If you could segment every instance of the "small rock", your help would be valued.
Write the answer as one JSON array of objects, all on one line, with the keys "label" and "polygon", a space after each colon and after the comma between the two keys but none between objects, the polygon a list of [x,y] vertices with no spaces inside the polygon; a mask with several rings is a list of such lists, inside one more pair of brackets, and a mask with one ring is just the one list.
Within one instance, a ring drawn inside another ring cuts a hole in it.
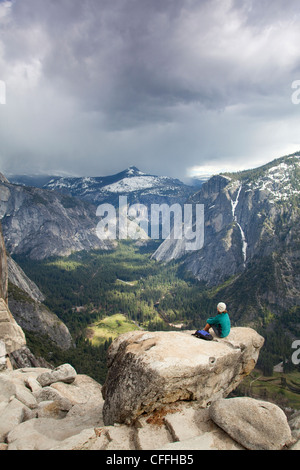
[{"label": "small rock", "polygon": [[29,376],[25,378],[25,384],[33,393],[38,391],[42,388],[41,387],[40,383],[36,380],[37,379],[31,376]]},{"label": "small rock", "polygon": [[0,417],[0,442],[4,442],[8,433],[12,430],[23,421],[24,415],[24,405],[18,400],[15,398],[10,401],[2,411]]},{"label": "small rock", "polygon": [[299,440],[294,444],[291,446],[289,450],[298,450],[299,452],[300,448],[300,440]]},{"label": "small rock", "polygon": [[39,382],[42,387],[48,386],[56,382],[72,383],[75,379],[77,374],[74,368],[69,364],[64,364],[54,369],[43,373],[37,377],[37,381]]},{"label": "small rock", "polygon": [[92,407],[102,404],[104,401],[102,397],[101,390],[102,388],[100,384],[90,377],[86,375],[82,374],[78,374],[72,384],[68,384],[60,382],[55,383],[51,385],[51,389],[53,388],[72,403],[72,405],[84,405],[88,404]]},{"label": "small rock", "polygon": [[52,423],[61,423],[56,420],[44,418],[39,419],[34,419],[24,422],[13,428],[7,437],[8,446],[8,450],[47,450],[57,445],[59,439],[55,439],[52,432]]},{"label": "small rock", "polygon": [[40,403],[37,412],[37,417],[40,418],[46,418],[63,419],[66,415],[68,410],[64,410],[61,402],[59,401],[45,401]]},{"label": "small rock", "polygon": [[16,385],[16,392],[15,394],[17,399],[29,408],[34,410],[37,406],[37,402],[35,398],[31,392],[24,386],[20,385]]},{"label": "small rock", "polygon": [[295,412],[291,417],[291,418],[289,421],[289,425],[291,429],[293,438],[294,438],[299,441],[300,437],[300,412]]},{"label": "small rock", "polygon": [[55,402],[59,403],[61,411],[68,411],[73,407],[72,403],[68,399],[61,395],[59,391],[51,387],[44,387],[39,390],[39,391],[35,393],[35,396],[38,402],[39,403],[48,401]]}]

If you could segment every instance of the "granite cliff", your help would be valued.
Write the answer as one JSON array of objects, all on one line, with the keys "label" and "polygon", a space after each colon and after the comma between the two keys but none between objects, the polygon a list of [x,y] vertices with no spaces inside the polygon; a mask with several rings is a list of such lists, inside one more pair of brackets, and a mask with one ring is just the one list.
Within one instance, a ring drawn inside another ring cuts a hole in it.
[{"label": "granite cliff", "polygon": [[24,333],[21,327],[17,323],[13,317],[8,307],[7,301],[8,299],[8,276],[7,259],[4,241],[2,234],[1,225],[0,226],[0,370],[12,365],[8,356],[13,354],[26,346],[26,341]]},{"label": "granite cliff", "polygon": [[63,349],[67,349],[73,345],[73,341],[68,329],[58,317],[47,309],[41,302],[44,298],[37,286],[29,279],[18,265],[6,253],[5,246],[0,223],[0,339],[2,343],[1,351],[1,363],[5,368],[7,360],[10,365],[18,367],[45,364],[44,360],[35,358],[26,345],[26,339],[22,328],[29,331],[49,337],[49,339]]},{"label": "granite cliff", "polygon": [[96,216],[96,207],[90,203],[81,201],[72,197],[43,189],[12,184],[5,181],[0,181],[0,217],[7,251],[12,255],[19,254],[27,256],[33,259],[43,259],[50,256],[68,255],[75,251],[95,249],[106,249],[114,247],[113,242],[100,240],[97,236],[96,231],[98,220]]},{"label": "granite cliff", "polygon": [[[299,153],[278,159],[260,168],[241,172],[214,176],[202,185],[201,189],[189,199],[189,203],[203,204],[205,220],[204,225],[204,247],[199,251],[187,252],[184,240],[165,240],[152,257],[160,262],[168,262],[175,259],[181,260],[183,266],[208,288],[225,285],[222,294],[238,317],[248,311],[247,322],[251,321],[261,311],[268,309],[275,315],[300,305],[300,282],[299,243],[300,225],[299,202],[300,188],[299,184],[300,158]],[[243,299],[238,295],[239,291],[244,293]]]}]

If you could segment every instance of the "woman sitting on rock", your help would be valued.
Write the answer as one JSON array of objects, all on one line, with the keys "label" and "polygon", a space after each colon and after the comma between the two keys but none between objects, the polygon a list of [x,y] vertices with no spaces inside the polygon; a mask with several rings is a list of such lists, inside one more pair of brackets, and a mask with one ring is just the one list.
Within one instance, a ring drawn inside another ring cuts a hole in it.
[{"label": "woman sitting on rock", "polygon": [[230,332],[231,325],[229,316],[227,312],[227,308],[225,303],[221,302],[217,305],[217,309],[218,313],[215,317],[211,317],[207,319],[207,323],[204,329],[204,331],[209,332],[210,328],[213,328],[214,331],[217,336],[223,338],[228,336]]}]

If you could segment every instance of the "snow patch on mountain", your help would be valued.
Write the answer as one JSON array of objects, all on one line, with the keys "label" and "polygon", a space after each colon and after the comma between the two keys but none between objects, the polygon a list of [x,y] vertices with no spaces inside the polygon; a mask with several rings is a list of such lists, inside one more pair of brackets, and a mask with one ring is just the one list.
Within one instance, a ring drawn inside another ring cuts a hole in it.
[{"label": "snow patch on mountain", "polygon": [[129,178],[124,178],[118,182],[102,187],[102,191],[114,192],[115,193],[124,193],[142,190],[152,188],[163,185],[166,179],[162,178],[153,176],[134,176]]},{"label": "snow patch on mountain", "polygon": [[263,176],[259,177],[256,181],[253,181],[250,185],[251,189],[257,189],[261,191],[266,191],[270,193],[272,197],[270,200],[271,204],[277,201],[283,201],[288,200],[291,196],[300,194],[300,186],[296,187],[294,183],[293,185],[292,177],[296,167],[298,170],[300,166],[300,162],[294,160],[293,164],[282,162],[279,164],[268,169]]}]

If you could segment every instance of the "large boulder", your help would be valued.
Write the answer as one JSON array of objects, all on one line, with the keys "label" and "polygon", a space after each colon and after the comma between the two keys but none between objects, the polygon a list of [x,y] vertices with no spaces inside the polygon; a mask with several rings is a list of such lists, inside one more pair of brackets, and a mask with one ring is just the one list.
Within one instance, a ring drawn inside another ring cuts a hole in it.
[{"label": "large boulder", "polygon": [[112,425],[116,423],[133,423],[141,414],[151,412],[162,407],[166,404],[181,401],[197,401],[200,407],[204,408],[213,401],[225,397],[249,374],[256,364],[264,339],[251,328],[233,328],[229,336],[224,339],[216,338],[210,342],[204,341],[192,336],[190,332],[142,332],[138,331],[127,333],[118,337],[111,345],[108,352],[108,372],[106,381],[102,389],[103,396],[105,400],[103,411],[104,425]]},{"label": "large boulder", "polygon": [[247,397],[237,397],[239,398],[222,399],[215,402],[210,406],[209,411],[210,418],[221,428],[235,440],[249,450],[280,450],[286,446],[289,446],[293,441],[291,430],[284,412],[275,404]]}]

